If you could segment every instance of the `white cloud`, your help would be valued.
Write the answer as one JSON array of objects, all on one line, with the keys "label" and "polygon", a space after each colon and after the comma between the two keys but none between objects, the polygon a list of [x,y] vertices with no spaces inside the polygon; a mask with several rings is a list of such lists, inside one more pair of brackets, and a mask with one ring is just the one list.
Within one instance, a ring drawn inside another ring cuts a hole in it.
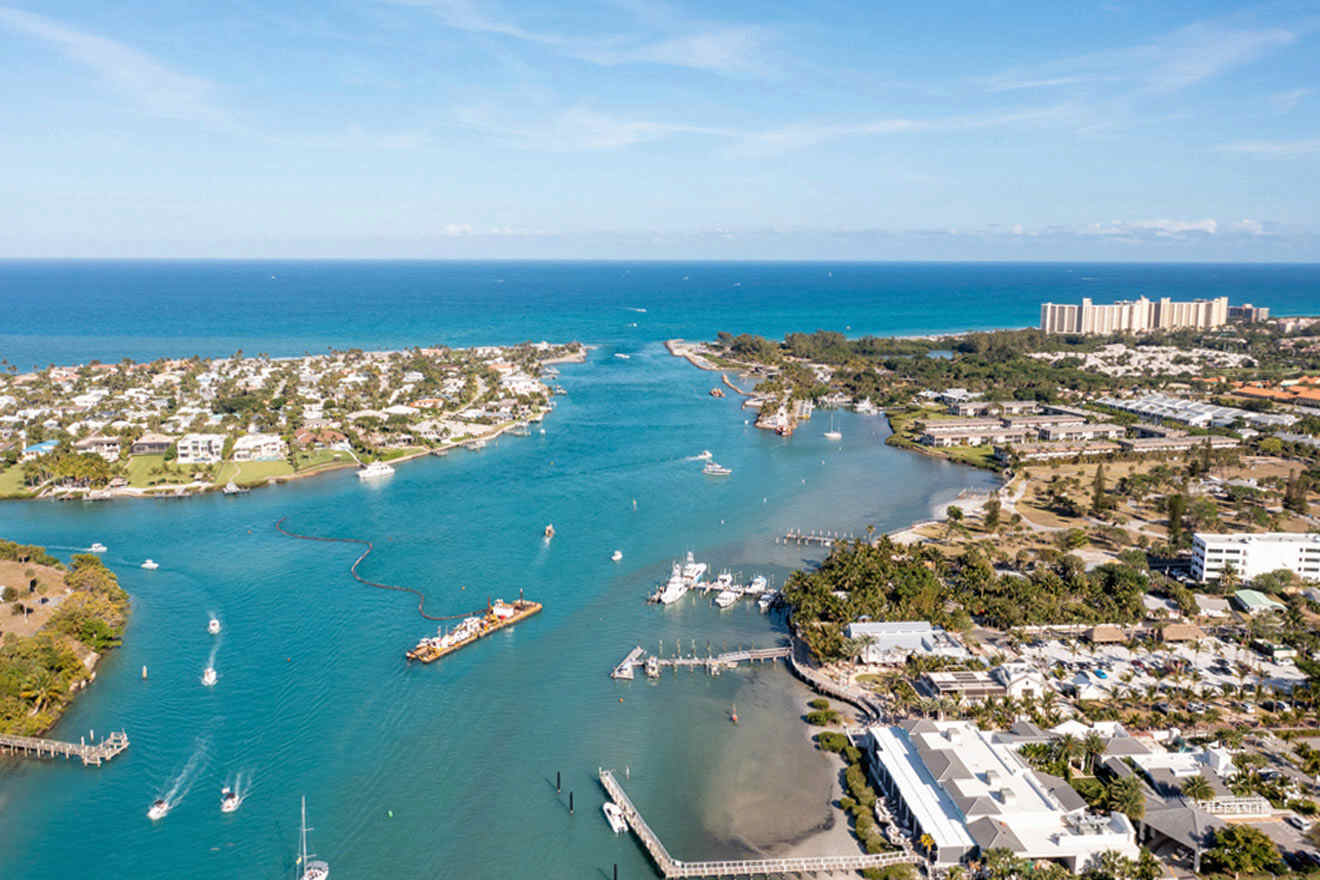
[{"label": "white cloud", "polygon": [[1272,159],[1294,159],[1313,155],[1320,152],[1320,138],[1294,140],[1256,140],[1235,142],[1218,146],[1219,151],[1245,155],[1257,158]]},{"label": "white cloud", "polygon": [[1190,235],[1205,236],[1214,236],[1219,230],[1219,223],[1213,217],[1199,220],[1153,219],[1130,221],[1115,220],[1108,223],[1093,223],[1078,230],[1078,234],[1088,236],[1114,237],[1124,239],[1140,240],[1151,237],[1162,238],[1185,238]]},{"label": "white cloud", "polygon": [[1257,220],[1245,218],[1230,225],[1232,231],[1254,236],[1265,235],[1265,228],[1264,224]]},{"label": "white cloud", "polygon": [[0,25],[52,45],[68,58],[88,68],[104,83],[127,97],[147,112],[162,117],[195,121],[221,128],[233,127],[228,115],[214,103],[214,86],[206,80],[175,71],[146,54],[119,42],[73,29],[57,21],[31,12],[0,6]]}]

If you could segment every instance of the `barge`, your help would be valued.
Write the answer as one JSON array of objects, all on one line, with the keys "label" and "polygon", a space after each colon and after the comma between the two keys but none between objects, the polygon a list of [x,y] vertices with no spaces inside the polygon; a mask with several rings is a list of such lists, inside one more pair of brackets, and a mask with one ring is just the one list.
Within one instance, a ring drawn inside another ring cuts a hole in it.
[{"label": "barge", "polygon": [[515,624],[541,611],[543,606],[539,603],[520,598],[511,604],[499,599],[489,604],[484,615],[468,617],[447,633],[442,630],[436,636],[421,639],[417,645],[405,654],[407,659],[429,664],[498,630]]}]

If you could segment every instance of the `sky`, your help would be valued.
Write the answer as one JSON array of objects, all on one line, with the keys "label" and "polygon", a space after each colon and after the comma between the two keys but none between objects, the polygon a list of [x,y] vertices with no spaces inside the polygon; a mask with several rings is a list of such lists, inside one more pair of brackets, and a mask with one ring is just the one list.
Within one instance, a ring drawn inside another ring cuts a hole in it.
[{"label": "sky", "polygon": [[83,257],[1317,261],[1320,253],[1320,3],[1116,2],[840,2],[613,0],[241,0],[193,4],[170,0],[55,0],[13,6],[0,2],[0,257]]}]

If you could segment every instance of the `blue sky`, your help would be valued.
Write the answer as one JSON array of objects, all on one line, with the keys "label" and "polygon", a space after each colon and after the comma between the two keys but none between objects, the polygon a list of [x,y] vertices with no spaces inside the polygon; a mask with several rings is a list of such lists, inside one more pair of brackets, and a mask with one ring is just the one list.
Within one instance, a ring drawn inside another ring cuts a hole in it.
[{"label": "blue sky", "polygon": [[52,1],[0,9],[0,256],[429,257],[1191,260],[1320,260],[1320,3],[950,2],[939,4],[523,0],[235,0],[223,3]]}]

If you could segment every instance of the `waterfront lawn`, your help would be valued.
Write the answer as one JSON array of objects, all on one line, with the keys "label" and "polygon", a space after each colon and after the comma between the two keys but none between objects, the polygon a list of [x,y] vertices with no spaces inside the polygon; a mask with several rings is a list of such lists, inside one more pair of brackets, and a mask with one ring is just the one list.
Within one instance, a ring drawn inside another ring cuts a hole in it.
[{"label": "waterfront lawn", "polygon": [[300,474],[340,463],[353,462],[351,454],[341,450],[327,449],[316,449],[309,451],[301,451],[296,454],[298,471]]},{"label": "waterfront lawn", "polygon": [[248,461],[242,462],[226,461],[220,467],[216,476],[215,483],[222,486],[232,481],[241,486],[251,486],[261,484],[272,478],[292,476],[294,472],[287,460],[282,459],[275,461]]},{"label": "waterfront lawn", "polygon": [[[187,483],[192,481],[196,466],[180,465],[176,462],[166,462],[164,455],[137,455],[131,457],[127,463],[125,476],[131,487],[145,489],[160,485]],[[168,465],[168,473],[158,470]]]},{"label": "waterfront lawn", "polygon": [[22,465],[17,464],[0,473],[0,497],[15,497],[27,495],[29,491],[23,483],[24,473]]},{"label": "waterfront lawn", "polygon": [[994,450],[991,444],[983,444],[979,446],[960,446],[948,447],[941,449],[947,455],[950,460],[981,468],[994,469],[998,468],[998,462],[993,458]]},{"label": "waterfront lawn", "polygon": [[416,446],[396,448],[387,449],[380,452],[378,456],[379,460],[386,462],[398,459],[406,456],[413,455],[426,450],[426,447]]}]

